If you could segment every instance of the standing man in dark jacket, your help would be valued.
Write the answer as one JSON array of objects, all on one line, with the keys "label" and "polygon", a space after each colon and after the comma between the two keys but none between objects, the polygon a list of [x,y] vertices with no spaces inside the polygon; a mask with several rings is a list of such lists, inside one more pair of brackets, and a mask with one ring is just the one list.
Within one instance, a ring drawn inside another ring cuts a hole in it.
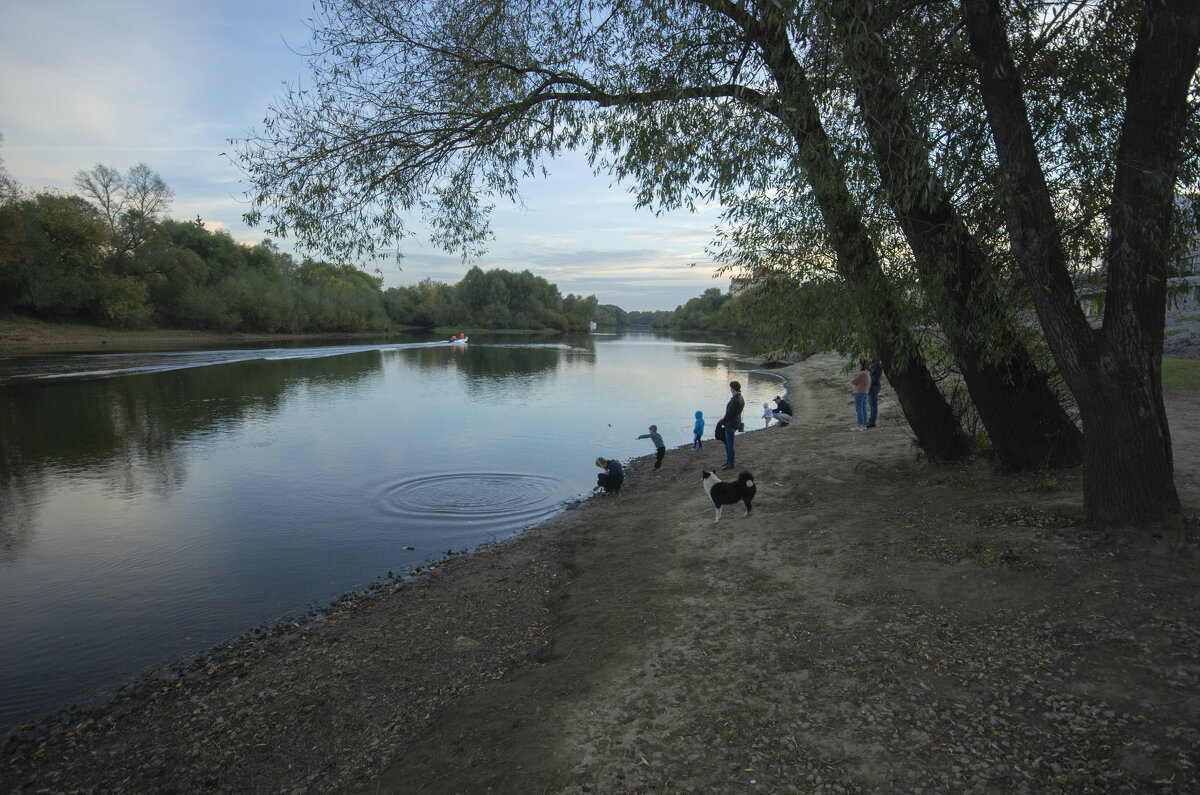
[{"label": "standing man in dark jacket", "polygon": [[728,403],[722,422],[724,426],[727,460],[722,469],[733,469],[735,456],[734,435],[742,426],[741,414],[744,408],[744,399],[741,394],[741,385],[737,380],[729,382],[732,395]]},{"label": "standing man in dark jacket", "polygon": [[878,414],[878,397],[881,387],[881,379],[883,368],[883,363],[877,359],[867,364],[867,369],[871,377],[871,382],[868,394],[868,406],[869,414],[866,428],[875,428]]}]

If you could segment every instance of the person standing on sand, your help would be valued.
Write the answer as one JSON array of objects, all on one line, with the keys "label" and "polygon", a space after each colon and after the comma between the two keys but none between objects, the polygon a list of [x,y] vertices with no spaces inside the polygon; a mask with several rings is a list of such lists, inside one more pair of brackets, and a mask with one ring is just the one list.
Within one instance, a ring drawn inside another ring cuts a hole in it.
[{"label": "person standing on sand", "polygon": [[866,428],[875,428],[878,414],[878,397],[881,386],[881,380],[883,365],[881,361],[877,359],[872,361],[867,365],[867,369],[871,377],[871,382],[868,395],[869,414],[867,418]]},{"label": "person standing on sand", "polygon": [[741,385],[737,380],[729,382],[732,395],[726,407],[725,414],[721,422],[724,427],[724,436],[727,458],[726,462],[722,469],[734,469],[735,455],[734,434],[742,428],[742,412],[744,408],[744,399],[741,394]]},{"label": "person standing on sand", "polygon": [[655,464],[653,468],[656,471],[660,469],[666,450],[665,445],[661,436],[657,431],[657,425],[649,425],[649,433],[638,436],[637,439],[650,439],[656,447],[656,457]]},{"label": "person standing on sand", "polygon": [[867,429],[867,417],[868,395],[871,383],[871,377],[867,367],[867,362],[865,358],[860,363],[861,369],[851,380],[854,396],[856,415],[858,424],[850,430],[858,431]]},{"label": "person standing on sand", "polygon": [[624,479],[623,469],[619,461],[612,459],[606,459],[599,456],[594,463],[605,471],[599,474],[597,480],[597,485],[593,489],[593,493],[602,490],[606,494],[615,494],[620,488]]},{"label": "person standing on sand", "polygon": [[775,418],[773,410],[770,408],[769,403],[763,402],[763,412],[762,417],[764,420],[764,428],[769,427],[772,420]]},{"label": "person standing on sand", "polygon": [[692,450],[702,449],[703,445],[703,434],[705,423],[702,412],[698,410],[695,413],[696,420],[693,431],[694,437]]}]

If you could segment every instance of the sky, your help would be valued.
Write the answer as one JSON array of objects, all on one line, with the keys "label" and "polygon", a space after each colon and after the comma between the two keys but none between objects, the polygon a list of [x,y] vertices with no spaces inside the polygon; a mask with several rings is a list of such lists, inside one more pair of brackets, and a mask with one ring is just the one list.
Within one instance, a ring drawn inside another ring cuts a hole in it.
[{"label": "sky", "polygon": [[[261,126],[272,100],[283,95],[285,85],[304,85],[308,72],[300,52],[309,39],[310,0],[254,0],[163,3],[159,0],[0,0],[0,156],[8,173],[23,189],[75,191],[74,175],[102,163],[123,173],[139,162],[151,166],[175,193],[169,217],[202,220],[209,228],[227,230],[236,241],[255,245],[267,236],[241,219],[247,208],[242,173],[227,155],[235,150],[229,139],[242,139]],[[443,252],[421,237],[403,245],[403,258],[354,263],[384,273],[384,288],[413,284],[425,278],[455,284],[471,266],[531,272],[557,285],[562,294],[595,295],[602,304],[614,304],[628,311],[672,309],[712,287],[729,288],[705,253],[717,212],[654,215],[650,210],[634,210],[632,197],[608,176],[594,176],[582,157],[570,156],[547,162],[551,177],[523,183],[523,207],[499,204],[491,219],[495,237],[485,257],[470,262]],[[302,256],[288,240],[277,240],[281,249]]]}]

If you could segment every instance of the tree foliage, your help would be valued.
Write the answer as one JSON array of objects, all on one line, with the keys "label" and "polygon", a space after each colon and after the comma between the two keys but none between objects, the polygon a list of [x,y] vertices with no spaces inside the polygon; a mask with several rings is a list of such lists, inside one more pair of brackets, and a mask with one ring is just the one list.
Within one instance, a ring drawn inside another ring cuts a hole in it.
[{"label": "tree foliage", "polygon": [[602,304],[597,307],[593,320],[599,327],[612,328],[612,327],[621,328],[630,326],[630,317],[628,312],[615,305],[607,304]]},{"label": "tree foliage", "polygon": [[594,296],[583,297],[572,294],[563,297],[555,285],[527,270],[515,273],[500,269],[484,270],[476,266],[471,268],[458,284],[451,286],[426,280],[410,287],[391,287],[384,293],[388,316],[398,325],[423,327],[454,326],[472,328],[574,331],[587,330],[597,311],[598,301]]},{"label": "tree foliage", "polygon": [[298,264],[267,241],[251,248],[237,243],[225,232],[211,232],[198,221],[159,219],[171,192],[149,168],[139,164],[124,178],[114,169],[101,165],[79,177],[90,186],[87,197],[44,192],[26,198],[16,193],[0,203],[0,310],[54,319],[78,319],[116,326],[160,325],[228,331],[282,332],[385,331],[390,328],[379,279],[353,266],[306,259]]},{"label": "tree foliage", "polygon": [[673,316],[673,312],[665,310],[646,311],[644,310],[635,310],[628,313],[630,326],[637,328],[669,328],[669,324]]},{"label": "tree foliage", "polygon": [[397,326],[458,326],[510,329],[586,330],[598,310],[595,296],[561,295],[555,285],[529,272],[470,269],[460,284],[449,286],[426,280],[411,287],[382,289],[382,278],[347,264],[307,258],[297,262],[268,240],[254,246],[239,245],[226,231],[211,232],[200,222],[159,218],[171,193],[149,168],[140,163],[125,176],[103,164],[77,177],[87,197],[43,193],[23,199],[17,192],[0,203],[0,309],[51,318],[78,318],[118,326],[160,325],[228,331],[279,332],[382,332]]},{"label": "tree foliage", "polygon": [[752,327],[743,319],[742,306],[743,302],[736,297],[718,288],[708,288],[702,295],[692,299],[676,309],[670,316],[653,324],[654,328],[664,328],[677,331],[690,330],[736,333],[748,333]]}]

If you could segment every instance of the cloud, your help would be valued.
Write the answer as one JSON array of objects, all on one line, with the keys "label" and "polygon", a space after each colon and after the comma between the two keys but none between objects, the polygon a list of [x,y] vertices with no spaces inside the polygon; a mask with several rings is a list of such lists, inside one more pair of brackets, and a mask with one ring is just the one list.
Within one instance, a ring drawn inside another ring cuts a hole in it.
[{"label": "cloud", "polygon": [[569,249],[571,250],[524,252],[493,252],[474,263],[463,263],[459,257],[423,252],[405,257],[397,268],[393,263],[382,266],[385,287],[412,285],[426,278],[450,284],[459,282],[471,266],[477,265],[485,270],[497,268],[515,272],[529,270],[555,284],[562,294],[595,295],[601,303],[617,305],[628,311],[672,309],[712,288],[728,289],[728,279],[715,275],[715,268],[704,266],[692,267],[680,257],[667,251],[651,249]]}]

